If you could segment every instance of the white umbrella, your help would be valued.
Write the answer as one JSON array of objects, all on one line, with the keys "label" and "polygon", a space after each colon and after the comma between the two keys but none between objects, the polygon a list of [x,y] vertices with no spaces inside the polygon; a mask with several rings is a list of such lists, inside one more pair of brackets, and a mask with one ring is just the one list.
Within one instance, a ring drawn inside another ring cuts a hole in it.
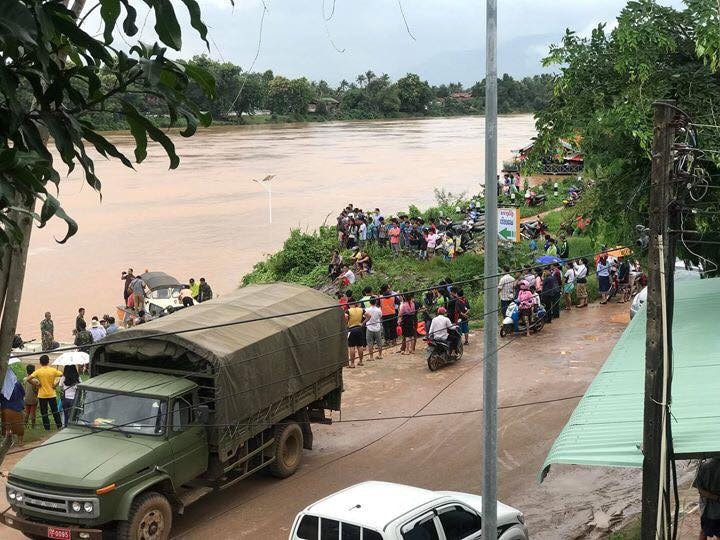
[{"label": "white umbrella", "polygon": [[89,364],[89,357],[88,353],[83,352],[79,351],[70,351],[62,354],[55,359],[52,363],[52,365],[57,366],[78,365],[82,365]]},{"label": "white umbrella", "polygon": [[9,365],[21,363],[21,361],[19,358],[10,356],[12,357],[9,358],[8,365]]}]

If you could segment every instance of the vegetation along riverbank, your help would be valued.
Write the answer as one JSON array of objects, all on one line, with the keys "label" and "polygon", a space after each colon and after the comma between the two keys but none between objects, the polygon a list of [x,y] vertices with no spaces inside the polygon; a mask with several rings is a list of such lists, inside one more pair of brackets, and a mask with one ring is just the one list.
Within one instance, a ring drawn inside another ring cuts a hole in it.
[{"label": "vegetation along riverbank", "polygon": [[[215,96],[206,96],[196,82],[190,82],[188,93],[201,110],[209,112],[214,122],[221,124],[250,124],[307,121],[347,120],[474,115],[484,113],[485,80],[480,81],[468,88],[457,82],[432,86],[412,72],[394,82],[387,74],[375,74],[371,69],[359,75],[352,81],[342,80],[336,87],[323,80],[311,81],[304,77],[292,79],[274,73],[270,70],[260,73],[244,72],[241,67],[229,62],[217,62],[204,55],[194,57],[186,62],[188,66],[202,68],[212,75],[216,82]],[[498,81],[498,111],[502,114],[537,112],[549,101],[552,89],[553,76],[546,74],[516,79],[506,73]],[[151,97],[138,94],[129,97],[135,107],[161,126],[171,125],[164,105]],[[90,112],[96,125],[105,130],[128,129],[127,123],[121,114],[108,112]],[[113,80],[100,77],[104,84],[111,85]]]},{"label": "vegetation along riverbank", "polygon": [[[409,255],[394,255],[390,249],[370,242],[366,249],[373,261],[372,272],[359,277],[350,288],[356,298],[361,298],[364,287],[371,287],[375,293],[386,282],[396,291],[415,290],[431,286],[448,279],[453,282],[473,280],[462,286],[471,306],[471,324],[478,328],[482,323],[484,281],[478,279],[483,273],[482,235],[476,235],[473,247],[450,261],[439,255],[425,261]],[[292,230],[282,249],[256,264],[252,271],[242,278],[242,285],[280,281],[293,282],[315,287],[331,292],[335,290],[328,275],[328,267],[333,251],[338,248],[338,238],[335,226],[324,225],[315,231]],[[569,186],[577,182],[576,178],[560,181],[557,196],[553,191],[553,182],[541,186],[549,198],[543,206],[521,207],[521,215],[532,216],[544,211],[542,219],[547,225],[548,231],[555,238],[565,231],[570,248],[570,257],[587,256],[593,266],[591,254],[600,250],[606,239],[602,227],[593,229],[593,235],[576,229],[576,217],[583,214],[582,198],[578,205],[566,208],[562,203]],[[436,205],[423,210],[415,206],[389,214],[384,213],[386,221],[395,216],[407,215],[412,218],[422,218],[427,224],[431,219],[439,222],[444,215],[453,220],[463,219],[467,214],[459,209],[467,209],[472,202],[481,207],[484,202],[481,196],[456,195],[436,190]],[[506,265],[513,269],[537,265],[534,260],[541,252],[532,253],[527,239],[515,244],[502,244],[499,255],[499,267]],[[593,275],[587,284],[591,300],[597,298],[597,282]],[[340,252],[346,262],[351,259],[353,251],[345,250]],[[500,201],[509,205],[510,198],[502,196]],[[542,251],[542,240],[538,240],[539,247]]]}]

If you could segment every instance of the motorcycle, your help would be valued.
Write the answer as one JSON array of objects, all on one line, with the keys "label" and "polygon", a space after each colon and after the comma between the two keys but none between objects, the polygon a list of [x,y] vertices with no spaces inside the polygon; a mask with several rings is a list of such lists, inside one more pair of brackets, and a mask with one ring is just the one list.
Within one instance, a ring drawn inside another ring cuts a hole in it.
[{"label": "motorcycle", "polygon": [[547,197],[544,193],[540,194],[533,192],[528,196],[525,197],[525,201],[527,206],[539,206],[545,203]]},{"label": "motorcycle", "polygon": [[[520,322],[516,331],[515,326],[519,313],[519,309],[516,303],[512,301],[507,310],[506,315],[500,329],[500,336],[503,337],[514,334],[526,334],[527,325]],[[530,332],[535,333],[539,332],[544,328],[546,311],[542,305],[533,309],[533,315],[530,324]]]},{"label": "motorcycle", "polygon": [[432,372],[447,364],[453,363],[461,359],[463,352],[463,345],[460,333],[456,329],[452,328],[448,330],[448,341],[437,340],[427,336],[424,340],[427,344],[426,356],[428,367]]},{"label": "motorcycle", "polygon": [[526,222],[521,222],[521,236],[527,239],[537,239],[543,236],[547,233],[547,226],[544,222],[540,221],[530,221]]}]

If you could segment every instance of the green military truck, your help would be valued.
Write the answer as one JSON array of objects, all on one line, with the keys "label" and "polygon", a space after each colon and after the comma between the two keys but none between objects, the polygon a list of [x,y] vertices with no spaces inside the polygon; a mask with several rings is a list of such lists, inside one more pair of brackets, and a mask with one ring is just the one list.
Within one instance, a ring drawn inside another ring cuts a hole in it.
[{"label": "green military truck", "polygon": [[265,468],[280,479],[293,474],[301,462],[302,450],[312,448],[311,422],[329,422],[325,411],[341,409],[342,367],[347,360],[346,327],[342,313],[328,296],[309,288],[285,283],[245,287],[223,298],[196,305],[129,330],[106,337],[91,355],[91,378],[79,385],[69,426],[24,457],[9,473],[6,496],[11,508],[2,515],[3,522],[31,537],[69,540],[101,538],[110,530],[120,539],[147,540],[169,538],[173,516],[203,496],[222,490]]}]

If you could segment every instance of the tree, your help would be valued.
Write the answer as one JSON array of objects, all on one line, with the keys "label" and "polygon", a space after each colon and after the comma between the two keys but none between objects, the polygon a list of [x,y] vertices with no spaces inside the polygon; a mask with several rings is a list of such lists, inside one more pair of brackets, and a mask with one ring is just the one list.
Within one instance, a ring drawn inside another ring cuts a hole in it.
[{"label": "tree", "polygon": [[[186,137],[193,135],[199,125],[210,125],[210,115],[203,112],[185,95],[192,80],[208,95],[214,95],[215,85],[212,76],[200,67],[166,58],[167,47],[180,51],[182,35],[173,4],[168,0],[146,0],[145,4],[154,11],[155,32],[161,43],[150,45],[138,42],[127,51],[111,46],[116,35],[131,37],[137,35],[136,10],[131,0],[104,0],[100,6],[103,31],[101,40],[91,36],[82,27],[85,19],[79,19],[86,0],[75,0],[71,9],[65,3],[53,0],[4,0],[0,31],[0,202],[0,302],[3,311],[0,332],[0,377],[4,377],[21,298],[30,234],[34,220],[42,228],[53,216],[64,220],[68,228],[62,244],[78,231],[77,223],[62,209],[60,200],[50,192],[59,190],[62,177],[58,165],[48,146],[50,136],[58,155],[69,172],[79,165],[88,184],[100,194],[101,184],[87,150],[89,144],[104,157],[117,159],[130,168],[133,164],[124,154],[97,131],[92,114],[99,112],[117,114],[127,121],[135,141],[135,162],[141,162],[147,156],[147,137],[163,146],[173,169],[180,163],[172,139],[137,108],[138,100],[152,101],[164,107],[173,123],[181,119],[186,128],[179,134]],[[205,41],[207,30],[200,17],[200,10],[195,0],[183,0],[194,28]]]},{"label": "tree", "polygon": [[408,73],[405,77],[397,80],[398,94],[400,101],[400,111],[413,113],[424,112],[433,97],[432,91],[429,85],[426,81],[421,81],[420,77],[416,74]]},{"label": "tree", "polygon": [[291,80],[281,76],[277,76],[268,84],[267,93],[266,104],[273,114],[292,114],[296,116],[303,116],[307,111],[307,107],[313,96],[312,88],[306,78],[295,79]]},{"label": "tree", "polygon": [[[584,203],[593,214],[595,228],[605,227],[605,234],[613,241],[635,243],[635,225],[647,223],[649,174],[651,165],[652,119],[652,102],[661,99],[672,99],[698,123],[719,124],[712,112],[720,101],[720,76],[716,59],[720,42],[711,43],[720,28],[720,17],[715,0],[691,0],[683,11],[661,6],[650,0],[630,1],[619,16],[617,28],[610,33],[600,24],[587,39],[568,30],[560,43],[552,47],[545,64],[562,66],[547,106],[538,115],[538,152],[552,151],[560,138],[575,140],[584,153],[586,170],[596,181],[596,188]],[[706,231],[718,230],[713,215],[691,213],[685,209],[683,229]],[[709,181],[718,171],[718,153],[697,157],[698,174]],[[720,145],[720,129],[705,129],[700,134],[703,148],[717,149]],[[699,244],[692,247],[695,252],[716,262],[719,256],[717,245]],[[720,193],[714,189],[707,192],[702,203],[704,208],[720,207]],[[693,201],[681,201],[677,203],[688,207]]]}]

